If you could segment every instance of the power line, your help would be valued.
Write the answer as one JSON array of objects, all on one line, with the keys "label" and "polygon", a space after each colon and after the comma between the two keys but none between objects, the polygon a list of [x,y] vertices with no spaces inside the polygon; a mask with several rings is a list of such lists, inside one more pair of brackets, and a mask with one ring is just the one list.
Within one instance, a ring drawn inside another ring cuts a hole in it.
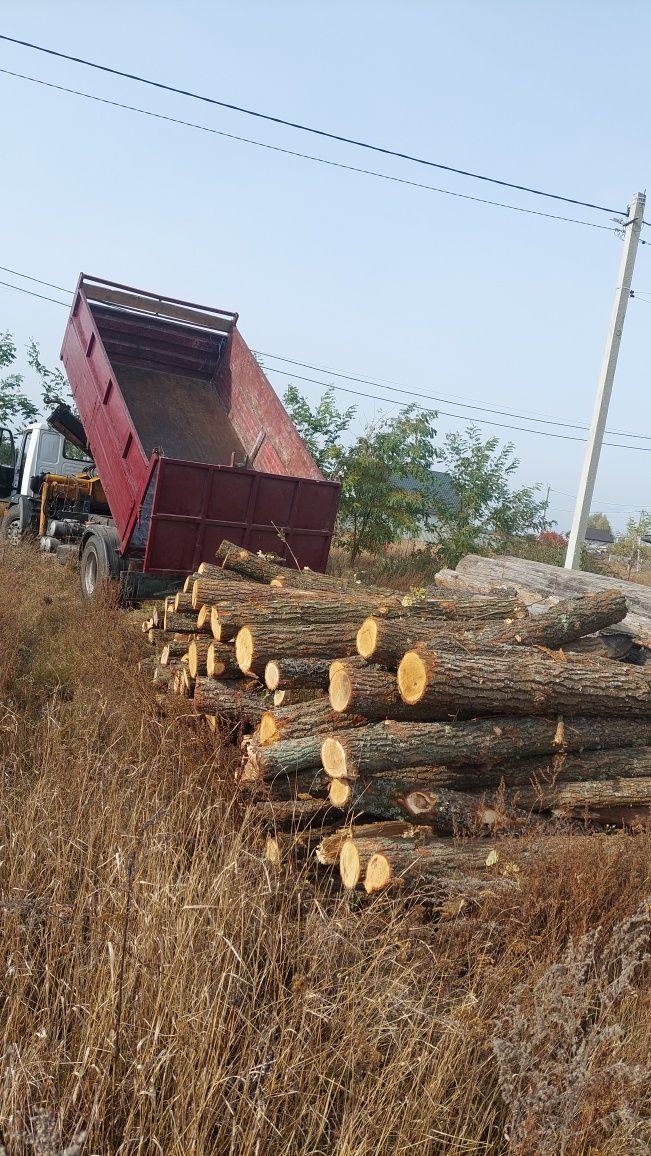
[{"label": "power line", "polygon": [[0,34],[0,40],[116,76],[242,114],[324,138],[451,173],[538,196],[610,214],[623,215],[621,210],[610,208],[600,204],[549,192],[525,185],[491,177],[381,146],[317,128],[221,100],[72,55],[24,40]]},{"label": "power line", "polygon": [[[578,442],[585,442],[584,438],[549,431],[530,428],[478,417],[470,416],[470,420],[474,423],[563,440]],[[329,373],[347,380],[378,386],[383,389],[428,399],[430,396],[394,387],[370,379],[357,378],[314,366],[317,372]],[[332,388],[340,392],[398,406],[404,406],[405,402],[333,384]],[[71,304],[36,292],[32,290],[0,280],[0,286],[60,305],[69,309]],[[327,386],[328,382],[274,367],[266,367],[266,371],[321,386]],[[493,410],[480,406],[466,406],[449,398],[452,403],[464,408],[475,409],[501,415],[511,416],[508,411]],[[651,440],[651,435],[632,434],[616,431],[609,431],[612,436],[628,437],[644,440]],[[651,447],[633,446],[604,442],[603,444],[611,447],[651,452]],[[62,287],[12,270],[15,275],[68,292]],[[458,420],[464,420],[464,416],[439,409],[436,413]],[[260,352],[258,356],[275,357],[295,365],[305,365],[303,363]],[[569,428],[586,429],[587,427],[565,423],[557,423]],[[415,408],[425,412],[430,408],[414,402]],[[528,420],[547,423],[546,419],[530,417]],[[436,402],[436,397],[430,399]],[[0,268],[7,271],[5,266]],[[511,415],[517,418],[517,414]]]},{"label": "power line", "polygon": [[296,158],[422,190],[526,214],[616,233],[620,231],[618,226],[607,225],[515,205],[475,196],[380,172],[271,144],[175,117],[92,94],[0,67],[0,74],[24,80],[57,91],[123,110],[129,111],[183,127],[189,128]]},{"label": "power line", "polygon": [[[469,419],[472,424],[480,424],[534,434],[545,437],[584,443],[586,439],[570,435],[512,425],[497,421],[473,417]],[[334,384],[331,387],[336,391],[373,400],[377,402],[386,403],[404,407],[405,403],[393,398],[387,398]],[[324,386],[326,382],[266,366],[266,372],[280,373],[287,377]],[[628,449],[651,453],[651,446],[629,446],[618,443],[603,442],[603,445],[610,446],[614,448]],[[457,420],[464,420],[464,415],[455,414],[445,410],[437,409],[437,415],[447,416]],[[416,409],[427,412],[430,408],[416,403],[412,403]]]},{"label": "power line", "polygon": [[[379,387],[389,392],[394,392],[410,397],[416,397],[437,403],[451,403],[460,408],[493,414],[504,417],[511,417],[517,420],[530,420],[536,423],[586,431],[590,428],[585,424],[562,421],[515,411],[509,411],[477,403],[469,404],[451,397],[444,397],[427,394],[390,383],[381,380],[359,377],[257,350],[259,356],[279,360],[291,365],[309,369],[327,375],[360,384]],[[611,436],[628,437],[638,440],[651,440],[651,435],[643,435],[622,431],[607,430]],[[271,372],[283,372],[288,376],[322,385],[328,384],[312,378],[303,377],[293,372],[267,367]]]},{"label": "power line", "polygon": [[42,294],[37,293],[32,290],[11,284],[5,281],[0,281],[0,285],[9,289],[29,295],[61,305],[69,309],[70,307],[69,303],[64,302]]},{"label": "power line", "polygon": [[5,272],[47,287],[52,288],[72,296],[71,291],[61,286],[12,269],[0,265],[0,270]]}]

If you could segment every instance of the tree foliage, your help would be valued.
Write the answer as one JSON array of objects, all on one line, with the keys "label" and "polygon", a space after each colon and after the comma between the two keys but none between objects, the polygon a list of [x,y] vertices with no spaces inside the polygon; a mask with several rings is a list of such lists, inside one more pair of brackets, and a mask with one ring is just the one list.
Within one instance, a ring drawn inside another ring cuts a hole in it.
[{"label": "tree foliage", "polygon": [[612,555],[621,558],[627,563],[627,573],[629,577],[634,568],[638,568],[642,562],[647,563],[651,560],[651,547],[646,540],[651,539],[651,513],[641,509],[638,516],[629,518],[626,529],[622,534],[618,535],[612,548]]},{"label": "tree foliage", "polygon": [[284,393],[283,402],[298,431],[324,476],[332,477],[340,471],[342,457],[344,452],[341,443],[342,435],[347,431],[356,412],[354,405],[340,411],[335,404],[333,387],[327,389],[316,406],[312,408],[296,387],[290,384]]},{"label": "tree foliage", "polygon": [[488,548],[502,549],[511,537],[527,533],[539,532],[548,528],[545,517],[546,503],[538,498],[539,485],[512,489],[511,480],[519,465],[512,442],[501,446],[496,436],[483,441],[477,428],[471,425],[464,433],[450,433],[446,436],[440,455],[441,463],[451,476],[459,503],[454,506],[434,494],[430,518],[436,533],[441,555],[449,566],[455,566],[462,556]]},{"label": "tree foliage", "polygon": [[18,351],[14,338],[8,331],[0,335],[0,371],[8,369],[12,371],[0,376],[0,424],[15,429],[38,419],[42,410],[49,411],[60,402],[73,405],[66,377],[59,368],[51,370],[42,361],[38,344],[33,339],[27,344],[26,355],[27,364],[36,376],[41,397],[40,405],[27,395],[24,375],[13,368],[17,362]]},{"label": "tree foliage", "polygon": [[434,443],[436,432],[433,425],[436,415],[433,411],[418,411],[415,406],[409,406],[392,418],[385,418],[368,427],[342,458],[342,493],[340,507],[340,541],[348,548],[352,565],[362,551],[375,551],[407,536],[415,536],[422,527],[428,511],[427,487],[437,452]]},{"label": "tree foliage", "polygon": [[346,449],[341,442],[342,435],[349,429],[356,407],[340,411],[335,404],[333,388],[328,389],[314,408],[294,386],[289,386],[283,400],[302,437],[325,475],[339,478],[342,483],[337,539],[349,550],[352,564],[362,551],[377,550],[405,536],[415,534],[422,525],[428,506],[423,495],[436,454],[434,443],[434,412],[420,412],[413,406],[406,408],[396,416],[373,423]]},{"label": "tree foliage", "polygon": [[592,528],[604,531],[608,533],[612,534],[612,530],[610,522],[607,516],[604,513],[596,512],[590,514],[587,525]]}]

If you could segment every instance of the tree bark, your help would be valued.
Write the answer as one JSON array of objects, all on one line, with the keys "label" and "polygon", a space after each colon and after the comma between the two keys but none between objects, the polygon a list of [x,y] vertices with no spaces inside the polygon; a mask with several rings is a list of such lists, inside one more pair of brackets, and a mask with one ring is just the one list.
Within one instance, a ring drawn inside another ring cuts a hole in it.
[{"label": "tree bark", "polygon": [[288,828],[296,830],[312,824],[333,819],[336,814],[328,802],[321,799],[295,799],[286,801],[268,801],[252,805],[251,809],[255,820],[268,827],[284,829]]},{"label": "tree bark", "polygon": [[539,646],[555,649],[576,641],[585,635],[593,633],[621,621],[627,615],[626,600],[619,591],[602,591],[596,593],[560,601],[544,613],[516,622],[487,627],[480,638],[482,642],[528,646]]},{"label": "tree bark", "polygon": [[362,784],[358,781],[332,780],[329,796],[333,806],[343,809],[337,800],[346,791],[350,796],[344,807],[359,813],[390,819],[403,819],[416,823],[426,823],[440,834],[469,834],[474,835],[526,828],[541,820],[532,815],[525,799],[522,803],[517,793],[509,803],[499,795],[486,797],[451,789],[429,782],[410,781],[408,774],[401,774],[394,779],[377,777]]},{"label": "tree bark", "polygon": [[209,643],[206,660],[206,670],[208,677],[215,678],[238,679],[242,678],[242,673],[236,661],[233,645],[222,644],[213,640]]},{"label": "tree bark", "polygon": [[280,658],[267,662],[265,669],[265,682],[269,690],[275,691],[281,689],[302,689],[306,688],[327,690],[329,683],[329,673],[330,661],[326,658],[306,659]]},{"label": "tree bark", "polygon": [[267,662],[281,657],[326,658],[332,660],[334,655],[351,655],[355,653],[355,640],[359,622],[321,624],[317,630],[306,630],[294,623],[280,626],[273,623],[242,627],[236,638],[236,657],[241,670],[245,673],[253,672],[258,675],[263,676]]},{"label": "tree bark", "polygon": [[173,640],[166,643],[162,650],[160,657],[160,664],[165,667],[174,659],[179,659],[188,652],[189,647],[189,643]]},{"label": "tree bark", "polygon": [[483,588],[508,585],[517,589],[520,597],[529,602],[550,596],[565,598],[605,590],[617,590],[625,595],[629,612],[624,622],[639,642],[646,646],[651,646],[651,589],[639,584],[603,576],[568,570],[551,565],[505,556],[490,558],[469,555],[460,561],[455,572],[465,588]]},{"label": "tree bark", "polygon": [[460,597],[443,598],[438,597],[421,600],[411,600],[409,596],[403,596],[402,604],[410,615],[433,619],[439,618],[453,620],[463,620],[468,619],[478,621],[500,620],[525,615],[526,608],[523,602],[515,598],[495,595],[483,597],[478,595],[466,598]]},{"label": "tree bark", "polygon": [[182,592],[176,594],[173,603],[173,608],[174,612],[179,613],[187,612],[192,613],[193,610],[191,594]]},{"label": "tree bark", "polygon": [[[262,747],[278,743],[282,740],[302,738],[328,733],[332,730],[349,726],[347,719],[332,711],[327,696],[323,695],[320,699],[313,702],[300,704],[294,707],[280,708],[276,710],[265,710],[261,716],[259,742]],[[362,725],[366,721],[353,715],[352,725]]]},{"label": "tree bark", "polygon": [[377,847],[365,868],[364,887],[368,894],[381,890],[394,883],[406,889],[417,886],[424,877],[455,872],[486,872],[489,877],[495,873],[486,863],[492,859],[489,843],[480,840],[474,843],[441,837],[431,840],[402,840],[380,839]]},{"label": "tree bark", "polygon": [[268,799],[284,801],[307,796],[324,799],[328,797],[330,780],[321,767],[295,773],[278,772],[265,780],[255,780],[245,779],[240,781],[240,788],[243,795],[257,801]]},{"label": "tree bark", "polygon": [[276,775],[282,773],[297,773],[321,767],[321,747],[323,739],[323,734],[314,734],[294,739],[285,739],[270,746],[261,746],[259,742],[249,744],[243,778],[254,779],[272,779]]},{"label": "tree bark", "polygon": [[[534,786],[523,786],[505,792],[505,801],[514,801],[521,807],[527,807],[537,811],[550,811],[556,816],[592,818],[600,808],[651,806],[651,777],[626,777],[568,782],[558,781],[552,785],[539,782]],[[626,770],[625,763],[620,769]]]},{"label": "tree bark", "polygon": [[390,721],[324,737],[321,748],[322,765],[331,777],[355,778],[376,772],[384,773],[407,766],[463,767],[469,765],[492,768],[505,761],[528,756],[551,755],[564,751],[570,752],[642,746],[651,739],[651,722],[625,719],[573,718],[568,720],[543,718],[497,717],[452,723],[403,723]]},{"label": "tree bark", "polygon": [[390,825],[384,824],[374,824],[366,827],[367,834],[364,834],[364,828],[359,828],[347,839],[341,845],[339,856],[339,871],[342,884],[346,890],[353,890],[362,882],[368,866],[373,856],[385,849],[404,848],[404,844],[407,840],[410,850],[414,848],[432,832],[429,828],[416,829],[408,824],[404,824],[404,830],[393,832],[381,829]]},{"label": "tree bark", "polygon": [[588,716],[648,716],[651,712],[651,681],[631,667],[599,662],[559,662],[541,653],[510,648],[509,654],[453,655],[421,645],[405,654],[398,668],[398,688],[404,701],[414,706],[421,718],[426,711],[432,720],[452,715],[487,715],[505,713],[524,715],[541,715],[558,712]]},{"label": "tree bark", "polygon": [[229,721],[240,722],[255,725],[260,721],[264,707],[264,699],[259,689],[241,681],[236,682],[198,677],[195,682],[194,703],[195,712],[216,715]]},{"label": "tree bark", "polygon": [[302,703],[311,702],[322,696],[323,692],[317,689],[302,689],[297,688],[289,689],[277,690],[273,692],[273,704],[274,708],[293,706]]}]

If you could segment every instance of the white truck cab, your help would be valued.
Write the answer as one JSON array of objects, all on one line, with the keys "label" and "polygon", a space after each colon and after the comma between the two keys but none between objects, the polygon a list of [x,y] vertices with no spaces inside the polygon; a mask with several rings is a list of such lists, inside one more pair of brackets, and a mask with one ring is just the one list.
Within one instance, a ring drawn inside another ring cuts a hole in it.
[{"label": "white truck cab", "polygon": [[41,485],[36,481],[43,474],[66,475],[76,476],[85,466],[91,465],[92,461],[45,422],[37,422],[28,426],[19,437],[16,458],[16,469],[13,488],[15,494],[30,497],[37,497]]}]

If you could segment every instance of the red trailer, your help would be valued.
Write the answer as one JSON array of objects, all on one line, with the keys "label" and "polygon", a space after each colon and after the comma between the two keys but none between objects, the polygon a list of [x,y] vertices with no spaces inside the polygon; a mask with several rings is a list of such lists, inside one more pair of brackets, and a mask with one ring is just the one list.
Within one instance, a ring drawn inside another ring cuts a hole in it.
[{"label": "red trailer", "polygon": [[81,274],[76,290],[61,355],[89,448],[95,462],[110,511],[110,519],[88,518],[81,543],[83,586],[84,552],[93,537],[88,583],[128,570],[169,578],[189,574],[203,561],[210,561],[224,538],[255,551],[272,552],[296,565],[325,570],[339,501],[339,484],[324,479],[236,325],[239,315],[145,292]]}]

